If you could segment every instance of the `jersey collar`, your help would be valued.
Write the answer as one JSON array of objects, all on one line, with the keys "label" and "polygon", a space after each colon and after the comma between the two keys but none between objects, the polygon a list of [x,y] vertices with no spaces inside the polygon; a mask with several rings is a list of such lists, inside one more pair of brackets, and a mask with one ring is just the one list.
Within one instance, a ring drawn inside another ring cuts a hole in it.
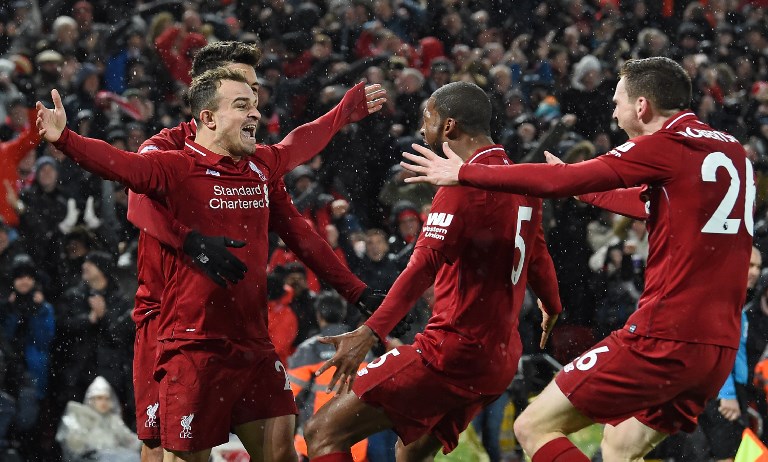
[{"label": "jersey collar", "polygon": [[[195,157],[199,157],[203,163],[208,164],[213,166],[223,164],[236,165],[230,157],[220,155],[202,146],[194,141],[196,136],[190,134],[185,141],[185,151],[194,153]],[[228,158],[228,162],[224,160]]]},{"label": "jersey collar", "polygon": [[484,147],[477,150],[474,154],[465,164],[471,164],[480,161],[480,160],[490,156],[502,156],[506,158],[506,153],[504,148],[500,145],[493,145]]},{"label": "jersey collar", "polygon": [[674,130],[676,126],[680,125],[684,122],[689,122],[692,120],[696,120],[697,116],[693,112],[689,110],[683,110],[674,115],[665,121],[663,128],[666,130]]}]

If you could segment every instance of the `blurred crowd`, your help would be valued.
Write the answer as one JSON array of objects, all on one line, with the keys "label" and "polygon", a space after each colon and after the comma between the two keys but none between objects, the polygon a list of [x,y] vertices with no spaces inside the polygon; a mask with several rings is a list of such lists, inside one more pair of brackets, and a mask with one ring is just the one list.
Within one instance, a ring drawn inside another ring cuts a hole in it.
[{"label": "blurred crowd", "polygon": [[[55,460],[61,456],[62,415],[92,398],[87,394],[98,376],[109,385],[110,411],[120,408],[128,427],[133,426],[131,373],[133,326],[130,316],[135,279],[138,230],[127,221],[125,188],[87,173],[36,135],[34,102],[50,105],[51,88],[61,92],[72,129],[131,152],[158,130],[192,119],[184,100],[193,55],[203,45],[220,39],[259,43],[265,54],[258,67],[260,126],[257,139],[266,144],[278,143],[290,130],[321,115],[340,100],[346,89],[363,78],[388,90],[386,109],[342,130],[320,154],[285,177],[295,206],[358,276],[372,288],[387,290],[407,263],[435,191],[431,186],[403,182],[408,175],[398,164],[402,152],[419,142],[422,108],[430,93],[449,81],[472,81],[486,90],[495,108],[491,134],[515,162],[543,162],[545,149],[571,164],[602,154],[627,140],[610,116],[618,67],[627,59],[663,55],[680,62],[694,81],[692,108],[703,121],[740,139],[755,166],[758,188],[754,239],[765,260],[768,255],[768,0],[208,0],[11,0],[0,3],[0,364],[0,450],[12,449],[23,460]],[[619,217],[570,198],[546,201],[545,231],[556,267],[565,311],[547,352],[563,364],[622,324],[635,308],[642,289],[648,239],[643,222]],[[314,310],[315,297],[328,288],[275,237],[270,240],[270,320],[279,351],[286,357],[320,329]],[[750,372],[768,344],[768,284],[759,284],[750,296],[755,329],[750,334]],[[537,352],[538,311],[531,301],[522,313],[521,330],[527,355]],[[429,317],[432,298],[428,292],[413,310],[417,326],[401,340],[407,343]],[[765,418],[765,395],[749,374],[752,398]],[[352,327],[360,321],[349,309],[343,322]]]}]

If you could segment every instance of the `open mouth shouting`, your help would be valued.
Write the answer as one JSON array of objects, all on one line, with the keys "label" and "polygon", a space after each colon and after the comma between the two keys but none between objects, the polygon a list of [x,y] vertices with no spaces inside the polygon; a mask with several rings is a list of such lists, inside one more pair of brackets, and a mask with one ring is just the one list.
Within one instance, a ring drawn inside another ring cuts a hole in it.
[{"label": "open mouth shouting", "polygon": [[249,143],[256,143],[256,136],[255,138],[257,127],[257,123],[252,122],[243,126],[241,130],[241,135],[244,140]]}]

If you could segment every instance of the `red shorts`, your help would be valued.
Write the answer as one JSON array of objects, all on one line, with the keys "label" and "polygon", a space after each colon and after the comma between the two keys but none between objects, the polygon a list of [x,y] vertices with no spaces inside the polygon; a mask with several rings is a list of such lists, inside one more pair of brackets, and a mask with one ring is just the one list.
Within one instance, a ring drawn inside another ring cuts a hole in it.
[{"label": "red shorts", "polygon": [[284,365],[280,362],[274,349],[254,348],[224,340],[172,340],[159,343],[158,369],[156,377],[160,380],[160,408],[162,417],[161,440],[163,448],[178,451],[197,451],[213,447],[229,441],[229,432],[236,426],[254,421],[298,413]]},{"label": "red shorts", "polygon": [[735,363],[736,349],[712,345],[682,342],[639,336],[623,330],[617,330],[566,366],[556,377],[556,383],[577,410],[597,422],[615,425],[633,416],[647,426],[667,434],[673,434],[681,430],[691,433],[697,425],[697,416],[702,413],[708,400],[716,396]]},{"label": "red shorts", "polygon": [[157,347],[157,338],[158,316],[153,316],[137,325],[134,348],[133,369],[133,379],[136,410],[136,421],[138,438],[143,441],[152,440],[160,441],[160,426],[158,409],[159,405],[159,384],[153,377],[155,367]]},{"label": "red shorts", "polygon": [[472,419],[486,406],[497,399],[499,395],[485,395],[465,390],[449,383],[440,375],[425,365],[419,352],[411,345],[397,347],[371,362],[364,368],[359,371],[353,386],[353,392],[364,402],[383,410],[394,425],[393,428],[405,445],[409,444],[427,434],[431,434],[441,442],[445,453],[452,451],[458,443],[459,434],[466,429]]}]

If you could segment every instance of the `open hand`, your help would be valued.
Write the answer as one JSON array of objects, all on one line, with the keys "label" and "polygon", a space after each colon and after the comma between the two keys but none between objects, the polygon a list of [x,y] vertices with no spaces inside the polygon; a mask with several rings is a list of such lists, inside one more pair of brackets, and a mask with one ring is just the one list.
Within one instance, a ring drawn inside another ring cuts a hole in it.
[{"label": "open hand", "polygon": [[463,164],[463,160],[450,148],[447,142],[443,144],[443,151],[447,158],[442,157],[422,145],[412,144],[413,149],[423,155],[419,156],[405,152],[403,153],[403,157],[412,162],[412,164],[405,162],[400,163],[404,168],[419,175],[417,176],[403,179],[407,183],[411,183],[424,182],[439,186],[451,186],[460,184],[458,178],[460,169]]},{"label": "open hand", "polygon": [[60,95],[56,89],[52,89],[51,94],[54,105],[54,109],[47,109],[39,100],[36,104],[36,108],[38,112],[36,123],[40,137],[51,143],[58,141],[66,126],[67,119]]},{"label": "open hand", "polygon": [[318,376],[331,367],[337,367],[327,390],[332,391],[338,383],[340,386],[336,394],[341,394],[350,392],[360,364],[368,352],[377,341],[377,337],[369,327],[363,325],[354,331],[340,335],[328,337],[320,337],[319,342],[334,345],[336,349],[334,356],[323,365],[314,375]]},{"label": "open hand", "polygon": [[368,108],[369,115],[378,111],[383,107],[387,100],[387,94],[385,89],[379,84],[365,86],[366,101]]}]

